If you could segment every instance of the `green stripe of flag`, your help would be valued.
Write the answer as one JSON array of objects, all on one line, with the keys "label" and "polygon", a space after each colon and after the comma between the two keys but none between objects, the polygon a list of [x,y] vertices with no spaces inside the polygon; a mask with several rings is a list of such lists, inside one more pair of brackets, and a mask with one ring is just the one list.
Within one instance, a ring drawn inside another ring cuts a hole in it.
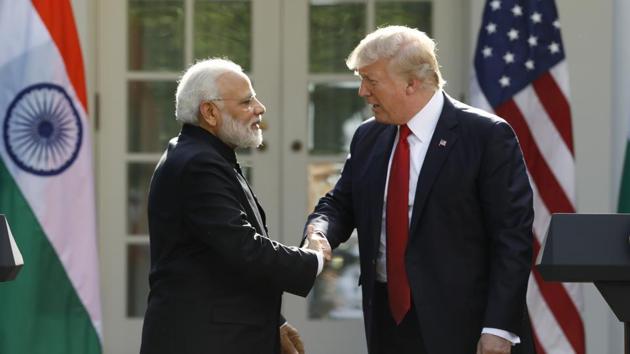
[{"label": "green stripe of flag", "polygon": [[100,343],[89,316],[76,293],[60,261],[29,206],[15,182],[0,159],[0,212],[5,214],[17,243],[23,255],[25,264],[15,281],[0,283],[0,302],[2,309],[0,316],[0,354],[60,354],[73,353],[96,354],[100,353]]},{"label": "green stripe of flag", "polygon": [[626,146],[624,162],[624,168],[623,168],[621,184],[618,202],[618,212],[623,213],[630,213],[630,141],[628,141]]}]

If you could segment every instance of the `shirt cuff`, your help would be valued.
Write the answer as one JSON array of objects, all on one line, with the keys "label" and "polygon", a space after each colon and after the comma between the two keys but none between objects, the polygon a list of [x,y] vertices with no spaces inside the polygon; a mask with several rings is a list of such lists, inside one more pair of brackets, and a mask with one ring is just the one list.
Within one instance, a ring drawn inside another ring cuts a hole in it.
[{"label": "shirt cuff", "polygon": [[316,251],[311,249],[303,248],[302,249],[302,250],[316,255],[317,256],[318,266],[316,276],[317,276],[322,272],[324,264],[324,259],[323,252],[321,251]]},{"label": "shirt cuff", "polygon": [[503,330],[494,328],[490,328],[484,327],[481,333],[484,334],[491,334],[502,338],[507,340],[511,342],[513,346],[520,343],[521,342],[520,337],[510,332]]},{"label": "shirt cuff", "polygon": [[318,267],[316,276],[317,276],[322,272],[324,264],[324,259],[323,252],[319,251],[320,252],[316,252],[318,263]]}]

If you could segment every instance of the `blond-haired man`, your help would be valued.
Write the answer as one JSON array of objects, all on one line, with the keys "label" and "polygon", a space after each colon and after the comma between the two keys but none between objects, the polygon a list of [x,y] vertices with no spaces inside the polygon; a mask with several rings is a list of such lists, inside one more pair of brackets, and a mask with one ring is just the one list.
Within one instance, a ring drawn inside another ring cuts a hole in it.
[{"label": "blond-haired man", "polygon": [[359,239],[364,316],[369,352],[373,354],[398,353],[459,354],[477,353],[484,354],[506,353],[532,350],[525,308],[525,297],[532,255],[532,193],[519,144],[511,128],[503,119],[460,103],[442,91],[444,83],[436,56],[434,41],[421,31],[402,26],[388,26],[368,34],[348,57],[347,66],[361,77],[359,93],[373,109],[374,117],[363,123],[355,132],[342,174],[334,189],[321,199],[306,224],[326,236],[333,248],[347,240],[353,230],[357,228]]}]

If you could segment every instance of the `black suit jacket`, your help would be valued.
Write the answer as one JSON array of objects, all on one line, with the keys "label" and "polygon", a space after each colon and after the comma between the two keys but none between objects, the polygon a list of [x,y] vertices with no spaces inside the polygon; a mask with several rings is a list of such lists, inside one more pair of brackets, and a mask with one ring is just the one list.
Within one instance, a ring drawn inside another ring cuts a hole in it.
[{"label": "black suit jacket", "polygon": [[[526,291],[532,256],[532,226],[533,218],[532,193],[521,151],[512,129],[504,120],[456,101],[445,95],[444,106],[429,147],[418,181],[405,260],[413,300],[427,351],[432,354],[474,353],[482,328],[489,327],[507,330],[523,337],[529,329],[523,326]],[[384,125],[372,119],[362,124],[355,133],[341,177],[333,190],[320,200],[309,221],[324,230],[333,248],[347,240],[354,228],[358,231],[364,316],[369,347],[372,334],[372,304],[375,279],[375,267],[380,235],[387,167],[397,128],[393,125]]]},{"label": "black suit jacket", "polygon": [[[266,237],[265,214],[257,202],[247,200],[243,184],[237,179],[238,167],[234,151],[213,135],[201,128],[185,124],[179,136],[171,140],[154,173],[150,187],[148,209],[151,257],[150,291],[143,329],[141,354],[258,353],[278,353],[281,297],[283,290],[305,297],[313,284],[317,270],[317,256],[294,247],[286,247]],[[253,207],[258,209],[262,224],[257,222]]]}]

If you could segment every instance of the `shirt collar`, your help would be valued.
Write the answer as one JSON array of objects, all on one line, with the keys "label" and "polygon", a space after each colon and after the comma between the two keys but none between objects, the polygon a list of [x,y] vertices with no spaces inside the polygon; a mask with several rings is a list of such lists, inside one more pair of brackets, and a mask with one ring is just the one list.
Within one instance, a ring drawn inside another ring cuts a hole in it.
[{"label": "shirt collar", "polygon": [[417,113],[415,114],[407,124],[413,134],[422,142],[429,142],[432,136],[442,111],[444,104],[444,97],[443,92],[440,88],[434,94],[427,104]]}]

